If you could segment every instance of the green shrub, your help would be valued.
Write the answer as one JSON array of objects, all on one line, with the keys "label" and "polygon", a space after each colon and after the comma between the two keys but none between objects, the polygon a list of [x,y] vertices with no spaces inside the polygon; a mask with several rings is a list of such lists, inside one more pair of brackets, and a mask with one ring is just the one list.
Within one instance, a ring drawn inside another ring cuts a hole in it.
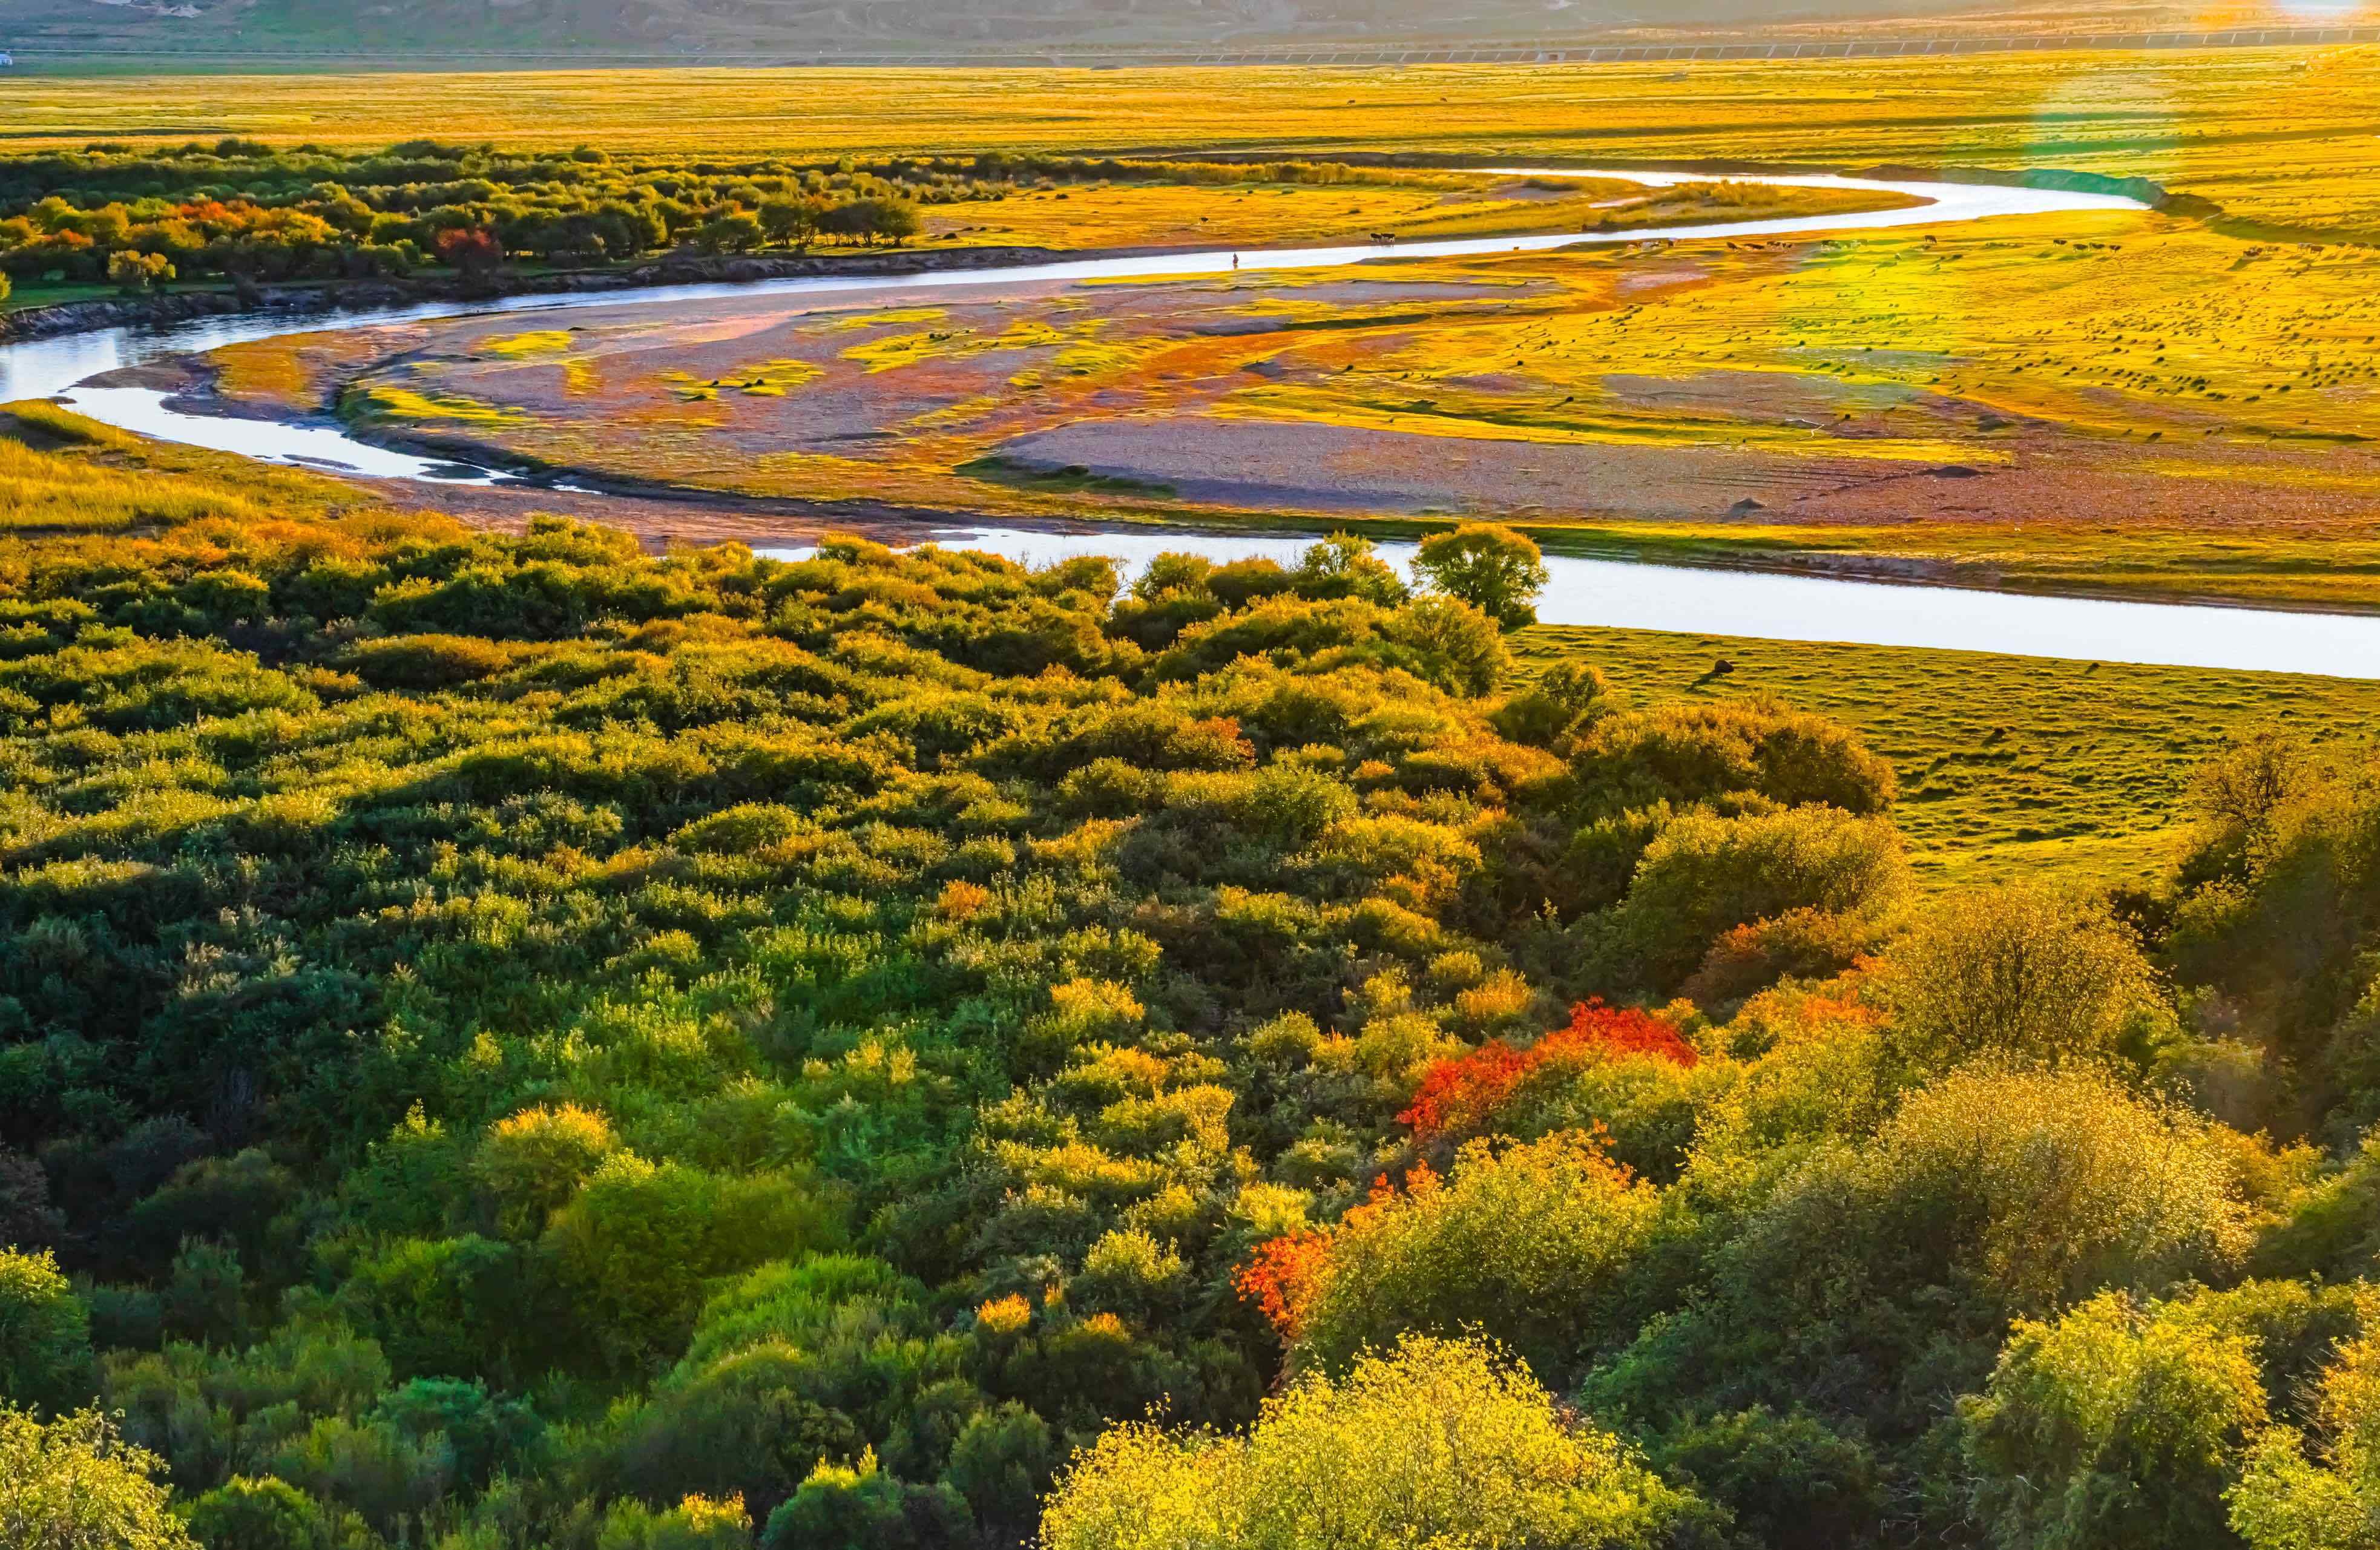
[{"label": "green shrub", "polygon": [[2098,906],[2020,885],[1955,893],[1931,906],[1909,936],[1887,954],[1894,1045],[1915,1069],[1940,1071],[1980,1055],[2047,1065],[2070,1061],[2105,1061],[2122,1052],[2139,1055],[2170,1014],[2165,1011],[2150,968],[2131,934]]},{"label": "green shrub", "polygon": [[1475,1142],[1463,1148],[1448,1181],[1417,1169],[1404,1190],[1360,1208],[1331,1234],[1317,1278],[1298,1297],[1293,1353],[1301,1369],[1341,1372],[1366,1349],[1384,1348],[1405,1330],[1452,1337],[1472,1329],[1514,1348],[1541,1374],[1569,1371],[1579,1348],[1610,1330],[1616,1290],[1657,1230],[1659,1207],[1656,1191],[1630,1178],[1585,1136],[1572,1132],[1504,1148]]},{"label": "green shrub", "polygon": [[1665,800],[1680,804],[1753,795],[1788,805],[1820,805],[1864,816],[1885,813],[1895,800],[1896,781],[1891,767],[1843,725],[1767,700],[1742,702],[1683,702],[1648,708],[1602,719],[1581,741],[1574,758],[1588,800],[1601,812],[1616,812]]},{"label": "green shrub", "polygon": [[759,1542],[762,1550],[959,1550],[971,1539],[971,1525],[964,1500],[950,1486],[906,1483],[881,1472],[871,1451],[851,1468],[821,1462],[793,1497],[771,1513]]},{"label": "green shrub", "polygon": [[1730,1512],[1735,1528],[1773,1550],[1829,1550],[1864,1541],[1888,1508],[1886,1475],[1872,1447],[1804,1412],[1779,1414],[1762,1406],[1738,1411],[1692,1419],[1658,1439],[1650,1460],[1664,1475]]},{"label": "green shrub", "polygon": [[1669,992],[1683,984],[1724,936],[1737,928],[1803,912],[1840,917],[1878,917],[1899,905],[1908,887],[1908,869],[1900,837],[1888,823],[1819,806],[1737,817],[1689,813],[1661,829],[1645,850],[1627,894],[1598,928],[1599,964],[1609,982]]},{"label": "green shrub", "polygon": [[1534,599],[1548,581],[1548,573],[1536,544],[1526,536],[1493,524],[1471,523],[1427,538],[1417,546],[1415,571],[1439,591],[1475,608],[1509,631],[1535,622]]},{"label": "green shrub", "polygon": [[94,1374],[88,1312],[48,1251],[32,1253],[0,1249],[0,1402],[41,1411],[66,1411],[88,1400],[92,1396]]},{"label": "green shrub", "polygon": [[192,1500],[187,1516],[191,1535],[208,1550],[334,1550],[339,1542],[332,1517],[314,1498],[280,1479],[270,1475],[260,1478],[238,1476]]},{"label": "green shrub", "polygon": [[10,1543],[29,1546],[104,1547],[108,1550],[198,1550],[197,1544],[167,1506],[167,1489],[154,1478],[163,1471],[155,1456],[122,1441],[110,1419],[95,1409],[78,1411],[44,1424],[28,1412],[0,1405],[0,1480],[7,1485],[0,1523]]},{"label": "green shrub", "polygon": [[2052,1324],[2020,1320],[1985,1393],[1961,1406],[1966,1452],[1973,1467],[1974,1510],[1998,1545],[2055,1550],[2219,1544],[2225,1538],[2224,1488],[2245,1437],[2266,1420],[2266,1399],[2250,1338],[2198,1320],[2160,1314],[2111,1292],[2092,1299]]}]

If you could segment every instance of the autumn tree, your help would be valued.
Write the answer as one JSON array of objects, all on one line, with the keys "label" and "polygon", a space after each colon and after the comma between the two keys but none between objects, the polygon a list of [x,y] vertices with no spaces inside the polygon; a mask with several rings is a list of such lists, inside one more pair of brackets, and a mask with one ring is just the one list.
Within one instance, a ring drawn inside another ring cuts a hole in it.
[{"label": "autumn tree", "polygon": [[502,264],[504,257],[503,246],[492,231],[480,227],[465,227],[441,231],[435,239],[434,251],[441,261],[469,277],[483,276]]},{"label": "autumn tree", "polygon": [[1537,545],[1524,534],[1493,524],[1466,523],[1451,530],[1433,534],[1419,544],[1414,562],[1415,573],[1439,591],[1475,606],[1509,631],[1536,622],[1534,600],[1549,577]]},{"label": "autumn tree", "polygon": [[18,1409],[0,1407],[0,1544],[34,1550],[200,1550],[197,1544],[167,1505],[162,1461],[150,1452],[124,1442],[113,1420],[96,1409],[77,1411],[47,1423]]}]

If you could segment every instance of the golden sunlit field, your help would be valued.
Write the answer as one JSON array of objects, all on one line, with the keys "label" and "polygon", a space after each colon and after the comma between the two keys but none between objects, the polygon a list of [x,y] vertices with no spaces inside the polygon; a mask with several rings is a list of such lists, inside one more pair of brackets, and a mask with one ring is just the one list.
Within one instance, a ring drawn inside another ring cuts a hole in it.
[{"label": "golden sunlit field", "polygon": [[[931,514],[1365,527],[1391,531],[1468,515],[1513,520],[1556,549],[1855,570],[2034,588],[2370,607],[2380,557],[2380,463],[2369,437],[2380,373],[2380,266],[2357,247],[2242,241],[2180,215],[2106,212],[1815,238],[1682,241],[1163,283],[1115,283],[986,292],[891,288],[856,302],[758,297],[574,312],[574,328],[529,337],[504,321],[459,321],[239,345],[215,357],[229,394],[284,407],[341,406],[375,434],[499,451],[539,466],[724,495],[818,502],[873,500]],[[1362,194],[1257,188],[1101,189],[953,207],[953,223],[1038,221],[1038,241],[1115,194],[1210,209],[1209,227],[1236,241],[1258,209],[1341,207],[1300,234],[1357,240],[1379,217]],[[1475,201],[1491,212],[1524,205],[1509,188]]]},{"label": "golden sunlit field", "polygon": [[[158,80],[152,92],[43,79],[0,106],[0,127],[40,144],[36,125],[148,137],[236,131],[288,143],[413,135],[757,154],[1061,151],[1445,154],[1500,164],[1637,163],[1988,169],[2141,178],[2172,197],[2161,211],[2020,217],[1876,233],[1380,263],[1354,272],[871,300],[813,316],[754,298],[584,315],[564,343],[490,351],[505,332],[468,323],[241,348],[221,358],[226,393],[281,406],[341,407],[376,435],[498,450],[535,464],[733,498],[881,503],[917,512],[1409,528],[1473,514],[1518,522],[1554,548],[1937,577],[1981,585],[2359,608],[2380,604],[2380,463],[2374,462],[2380,263],[2359,237],[2380,227],[2373,167],[2380,49],[1643,67],[1035,74],[854,72],[302,79],[251,91],[230,79]],[[931,208],[926,247],[1239,248],[1669,224],[1818,209],[1818,192],[1772,189],[1743,207],[1724,188],[1642,193],[1606,178],[1562,186],[1408,167],[1328,183],[1077,183]]]},{"label": "golden sunlit field", "polygon": [[645,153],[695,151],[714,156],[968,153],[990,147],[1058,151],[1415,152],[1560,160],[1578,163],[1790,163],[1840,168],[1883,163],[2077,171],[2150,179],[2246,219],[2350,232],[2380,229],[2380,189],[2370,176],[2374,123],[2380,123],[2380,49],[2363,47],[1869,60],[1339,69],[1307,67],[1092,71],[743,70],[460,75],[26,79],[0,100],[0,132],[26,151],[106,139],[158,142],[235,134],[283,144],[370,145],[419,137],[533,147],[592,143]]},{"label": "golden sunlit field", "polygon": [[1235,186],[1111,184],[1045,188],[1011,198],[957,205],[925,220],[924,239],[965,246],[1013,245],[1070,249],[1300,246],[1361,241],[1379,233],[1415,241],[1542,233],[1604,231],[1904,208],[1912,201],[1893,195],[1855,189],[1772,188],[1721,180],[1652,189],[1617,178],[1519,179],[1451,171],[1431,172],[1358,168],[1340,181],[1319,186],[1261,181]]}]

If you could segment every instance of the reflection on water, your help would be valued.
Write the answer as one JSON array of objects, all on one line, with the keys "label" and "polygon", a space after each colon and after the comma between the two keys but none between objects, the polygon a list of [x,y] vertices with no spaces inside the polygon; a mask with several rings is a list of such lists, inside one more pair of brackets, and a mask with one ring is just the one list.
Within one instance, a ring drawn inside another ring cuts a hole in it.
[{"label": "reflection on water", "polygon": [[[2125,602],[1548,556],[1549,581],[1537,609],[1542,622],[1789,640],[1952,649],[2059,659],[2380,679],[2380,617]],[[1083,555],[1115,556],[1132,575],[1159,553],[1189,551],[1221,562],[1255,556],[1294,565],[1311,538],[1154,530],[1056,533],[992,528],[965,532],[942,540],[945,548],[978,550],[1034,565]],[[1380,544],[1378,554],[1410,579],[1411,544]],[[805,559],[813,549],[759,550],[768,558]]]}]

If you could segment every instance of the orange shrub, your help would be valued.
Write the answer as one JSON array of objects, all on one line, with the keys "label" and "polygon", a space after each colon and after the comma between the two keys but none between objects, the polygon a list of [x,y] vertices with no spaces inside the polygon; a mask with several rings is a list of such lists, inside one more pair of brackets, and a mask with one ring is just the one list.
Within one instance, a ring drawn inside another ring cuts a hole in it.
[{"label": "orange shrub", "polygon": [[1644,1055],[1692,1069],[1700,1058],[1670,1023],[1639,1010],[1609,1008],[1598,999],[1574,1005],[1570,1024],[1548,1034],[1525,1049],[1493,1041],[1460,1057],[1435,1062],[1426,1072],[1411,1106],[1398,1117],[1424,1143],[1458,1132],[1475,1132],[1486,1130],[1505,1098],[1532,1072],[1554,1059],[1585,1052],[1614,1059]]},{"label": "orange shrub", "polygon": [[[1397,1187],[1384,1175],[1376,1179],[1368,1203],[1350,1210],[1337,1225],[1280,1236],[1257,1245],[1252,1261],[1234,1275],[1234,1285],[1244,1298],[1255,1303],[1286,1341],[1294,1341],[1302,1329],[1305,1311],[1320,1289],[1333,1244],[1342,1237],[1361,1232],[1399,1198]],[[1415,1196],[1428,1196],[1440,1183],[1436,1172],[1422,1163],[1410,1172],[1406,1181]]]}]

